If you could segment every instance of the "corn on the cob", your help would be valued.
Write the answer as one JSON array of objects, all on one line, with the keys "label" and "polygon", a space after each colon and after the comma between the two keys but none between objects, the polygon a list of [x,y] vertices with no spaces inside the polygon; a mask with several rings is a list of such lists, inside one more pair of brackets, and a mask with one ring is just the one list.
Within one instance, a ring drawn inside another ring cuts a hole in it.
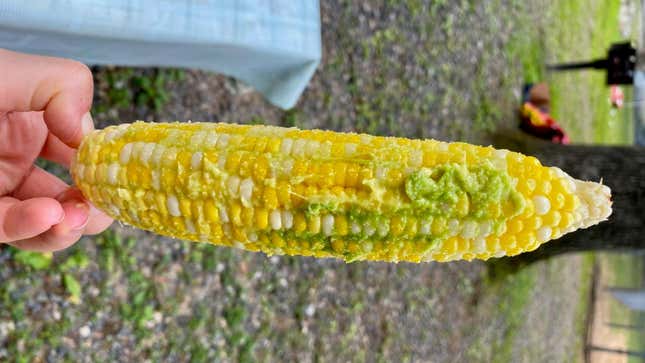
[{"label": "corn on the cob", "polygon": [[137,227],[181,239],[206,242],[268,253],[342,258],[346,260],[435,261],[486,259],[533,250],[543,243],[579,228],[585,228],[606,219],[611,213],[610,189],[600,184],[575,180],[556,167],[543,167],[537,159],[512,152],[462,143],[448,143],[431,140],[418,140],[278,127],[203,123],[149,123],[138,122],[93,132],[85,138],[73,163],[72,172],[76,184],[90,201],[114,218]]}]

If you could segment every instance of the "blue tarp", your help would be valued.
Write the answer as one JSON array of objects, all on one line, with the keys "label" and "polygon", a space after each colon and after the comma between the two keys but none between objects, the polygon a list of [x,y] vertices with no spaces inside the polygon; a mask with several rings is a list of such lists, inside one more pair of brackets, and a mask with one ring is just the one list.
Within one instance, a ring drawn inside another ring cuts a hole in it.
[{"label": "blue tarp", "polygon": [[257,89],[271,102],[283,108],[289,108],[293,106],[311,78],[321,58],[321,47],[319,5],[316,0],[29,0],[1,0],[0,5],[0,47],[25,52],[71,58],[90,64],[107,64],[131,66],[166,66],[202,69],[225,74],[241,80]]}]

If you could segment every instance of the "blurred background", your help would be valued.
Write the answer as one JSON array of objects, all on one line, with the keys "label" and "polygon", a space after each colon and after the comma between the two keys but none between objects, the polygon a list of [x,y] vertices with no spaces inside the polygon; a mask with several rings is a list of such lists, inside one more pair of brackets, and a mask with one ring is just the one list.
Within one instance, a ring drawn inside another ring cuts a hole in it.
[{"label": "blurred background", "polygon": [[[645,362],[645,314],[618,301],[607,288],[644,288],[645,256],[642,252],[624,253],[588,252],[563,255],[526,264],[504,261],[409,264],[355,263],[295,257],[271,256],[168,239],[117,224],[98,237],[86,237],[70,249],[50,256],[0,248],[0,360],[24,362],[94,361],[351,362]],[[178,68],[94,66],[95,88],[93,115],[98,127],[138,120],[160,121],[183,120],[258,123],[489,144],[493,133],[517,129],[523,84],[544,81],[549,85],[552,114],[574,143],[634,145],[645,112],[640,97],[645,87],[637,78],[635,86],[621,86],[622,107],[612,106],[612,89],[605,84],[605,72],[589,70],[563,73],[547,72],[545,64],[604,57],[612,42],[631,41],[637,49],[642,45],[642,3],[636,0],[432,1],[360,1],[334,0],[321,2],[322,60],[295,107],[285,111],[269,103],[260,93],[239,80],[211,72]],[[41,165],[67,178],[66,171],[42,161]]]}]

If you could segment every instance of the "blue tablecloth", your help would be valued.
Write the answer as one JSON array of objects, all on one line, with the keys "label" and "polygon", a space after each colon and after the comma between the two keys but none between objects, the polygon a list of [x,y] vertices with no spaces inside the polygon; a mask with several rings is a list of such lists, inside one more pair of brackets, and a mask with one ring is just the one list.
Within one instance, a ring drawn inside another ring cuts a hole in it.
[{"label": "blue tablecloth", "polygon": [[0,5],[0,47],[25,52],[71,58],[90,64],[108,64],[134,66],[166,66],[196,68],[218,72],[240,79],[264,94],[269,101],[283,108],[289,108],[293,106],[311,78],[321,58],[319,5],[317,0],[65,0],[1,0]]}]

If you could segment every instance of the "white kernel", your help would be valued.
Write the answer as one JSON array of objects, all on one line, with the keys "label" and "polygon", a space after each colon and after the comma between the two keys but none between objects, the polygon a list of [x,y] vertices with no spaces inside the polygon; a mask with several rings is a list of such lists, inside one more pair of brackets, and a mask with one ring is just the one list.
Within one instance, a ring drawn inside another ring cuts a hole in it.
[{"label": "white kernel", "polygon": [[293,215],[290,211],[286,210],[282,211],[282,224],[285,229],[288,229],[292,228],[293,224]]},{"label": "white kernel", "polygon": [[372,236],[375,232],[376,234],[376,230],[372,223],[368,221],[366,221],[363,226],[363,229],[366,236]]},{"label": "white kernel", "polygon": [[306,154],[309,156],[315,156],[318,152],[320,145],[321,144],[317,141],[315,140],[309,140],[306,145]]},{"label": "white kernel", "polygon": [[305,152],[306,139],[297,139],[293,144],[292,151],[292,155],[295,156],[304,156]]},{"label": "white kernel", "polygon": [[474,238],[477,234],[477,223],[473,221],[468,221],[464,222],[463,230],[461,232],[461,236],[466,239]]},{"label": "white kernel", "polygon": [[437,145],[437,150],[440,151],[447,151],[449,150],[448,143],[444,142],[439,142]]},{"label": "white kernel", "polygon": [[428,220],[421,222],[420,233],[420,234],[425,235],[429,235],[431,232],[431,222]]},{"label": "white kernel", "polygon": [[207,135],[206,132],[201,131],[194,134],[193,134],[190,141],[191,145],[195,146],[199,146],[203,145]]},{"label": "white kernel", "polygon": [[332,143],[328,141],[324,141],[320,146],[319,152],[321,157],[325,158],[326,157],[330,157],[331,155]]},{"label": "white kernel", "polygon": [[356,222],[352,222],[351,225],[351,233],[354,234],[359,234],[361,231],[360,225]]},{"label": "white kernel", "polygon": [[156,145],[153,143],[145,143],[142,148],[140,156],[140,160],[146,165],[147,165],[149,160],[153,154]]},{"label": "white kernel", "polygon": [[549,212],[550,208],[551,208],[549,200],[545,197],[541,195],[538,195],[533,198],[534,207],[536,215],[543,215]]},{"label": "white kernel", "polygon": [[226,134],[221,134],[218,139],[217,143],[217,147],[221,149],[225,148],[228,144],[229,138],[230,140],[230,135]]},{"label": "white kernel", "polygon": [[245,178],[240,184],[239,191],[240,189],[240,197],[242,204],[246,207],[250,207],[251,205],[252,194],[254,185],[253,180],[250,178]]},{"label": "white kernel", "polygon": [[486,251],[486,242],[484,238],[476,238],[473,242],[474,253],[482,253]]},{"label": "white kernel", "polygon": [[289,159],[285,159],[283,162],[282,169],[284,174],[288,176],[290,175],[293,168],[294,162],[294,160],[290,158]]},{"label": "white kernel", "polygon": [[293,140],[289,138],[286,138],[282,140],[281,147],[281,153],[286,156],[286,155],[290,155],[293,144]]},{"label": "white kernel", "polygon": [[110,210],[113,214],[113,216],[120,216],[121,212],[119,208],[115,205],[109,205],[109,208]]},{"label": "white kernel", "polygon": [[228,223],[229,223],[230,220],[226,209],[224,206],[219,206],[219,215],[221,222],[225,224]]},{"label": "white kernel", "polygon": [[492,232],[493,226],[492,227],[492,222],[488,221],[479,224],[479,231],[478,236],[481,237],[485,237],[489,236]]},{"label": "white kernel", "polygon": [[191,160],[191,167],[193,170],[197,170],[201,169],[202,161],[203,157],[203,153],[201,152],[196,152],[192,155]]},{"label": "white kernel", "polygon": [[281,228],[282,228],[281,211],[276,209],[271,212],[269,218],[272,229],[277,230]]},{"label": "white kernel", "polygon": [[216,146],[219,138],[219,135],[215,132],[214,131],[208,133],[207,136],[205,140],[205,146],[208,148],[212,148]]},{"label": "white kernel", "polygon": [[375,171],[376,178],[381,180],[385,180],[387,176],[387,169],[384,167],[380,167],[380,166],[376,168],[376,173]]},{"label": "white kernel", "polygon": [[131,158],[137,160],[139,159],[143,149],[145,145],[145,143],[141,142],[135,142],[132,147]]},{"label": "white kernel", "polygon": [[226,165],[226,154],[223,153],[219,155],[218,160],[218,167],[220,170],[224,170]]},{"label": "white kernel", "polygon": [[132,143],[128,143],[121,149],[120,156],[120,160],[121,164],[125,165],[129,162],[133,144]]},{"label": "white kernel", "polygon": [[240,178],[234,175],[230,176],[227,180],[227,188],[229,195],[236,197],[239,194]]},{"label": "white kernel", "polygon": [[548,241],[550,239],[552,231],[550,227],[546,226],[544,226],[537,230],[537,240],[541,243]]},{"label": "white kernel", "polygon": [[86,168],[84,164],[80,164],[76,165],[76,175],[81,178],[84,178],[85,170]]},{"label": "white kernel", "polygon": [[496,150],[493,152],[493,156],[498,159],[506,159],[506,158],[508,154],[508,150],[502,149],[498,149],[500,150]]},{"label": "white kernel", "polygon": [[413,150],[410,155],[409,161],[410,165],[411,166],[416,168],[421,166],[423,161],[423,154],[422,150]]},{"label": "white kernel", "polygon": [[458,220],[456,219],[450,219],[448,222],[448,236],[450,237],[458,235],[460,232],[460,225]]},{"label": "white kernel", "polygon": [[329,236],[332,234],[334,225],[334,216],[330,214],[328,214],[322,217],[322,230],[324,234],[324,235]]},{"label": "white kernel", "polygon": [[506,255],[506,251],[502,250],[498,251],[494,254],[494,257],[500,258],[505,256]]},{"label": "white kernel", "polygon": [[377,229],[378,235],[382,237],[386,236],[389,232],[389,223],[381,223],[377,225]]},{"label": "white kernel", "polygon": [[111,184],[117,184],[118,179],[118,175],[120,167],[118,163],[112,163],[108,168],[107,172],[108,182]]},{"label": "white kernel", "polygon": [[190,219],[186,218],[185,221],[185,225],[188,232],[192,234],[196,233],[196,230],[194,224]]},{"label": "white kernel", "polygon": [[151,184],[154,190],[158,191],[159,189],[160,191],[160,176],[159,171],[155,170],[152,170],[151,173]]},{"label": "white kernel", "polygon": [[258,237],[257,233],[253,232],[252,232],[248,234],[248,238],[250,242],[256,242],[258,239]]},{"label": "white kernel", "polygon": [[345,144],[345,154],[346,156],[350,156],[356,153],[358,145],[354,143],[349,143]]},{"label": "white kernel", "polygon": [[156,166],[160,164],[162,158],[165,151],[165,147],[164,146],[160,144],[156,144],[150,161],[153,166]]},{"label": "white kernel", "polygon": [[181,212],[179,208],[179,204],[178,200],[176,196],[172,194],[169,194],[167,198],[167,208],[170,214],[171,215],[177,217],[181,216]]}]

